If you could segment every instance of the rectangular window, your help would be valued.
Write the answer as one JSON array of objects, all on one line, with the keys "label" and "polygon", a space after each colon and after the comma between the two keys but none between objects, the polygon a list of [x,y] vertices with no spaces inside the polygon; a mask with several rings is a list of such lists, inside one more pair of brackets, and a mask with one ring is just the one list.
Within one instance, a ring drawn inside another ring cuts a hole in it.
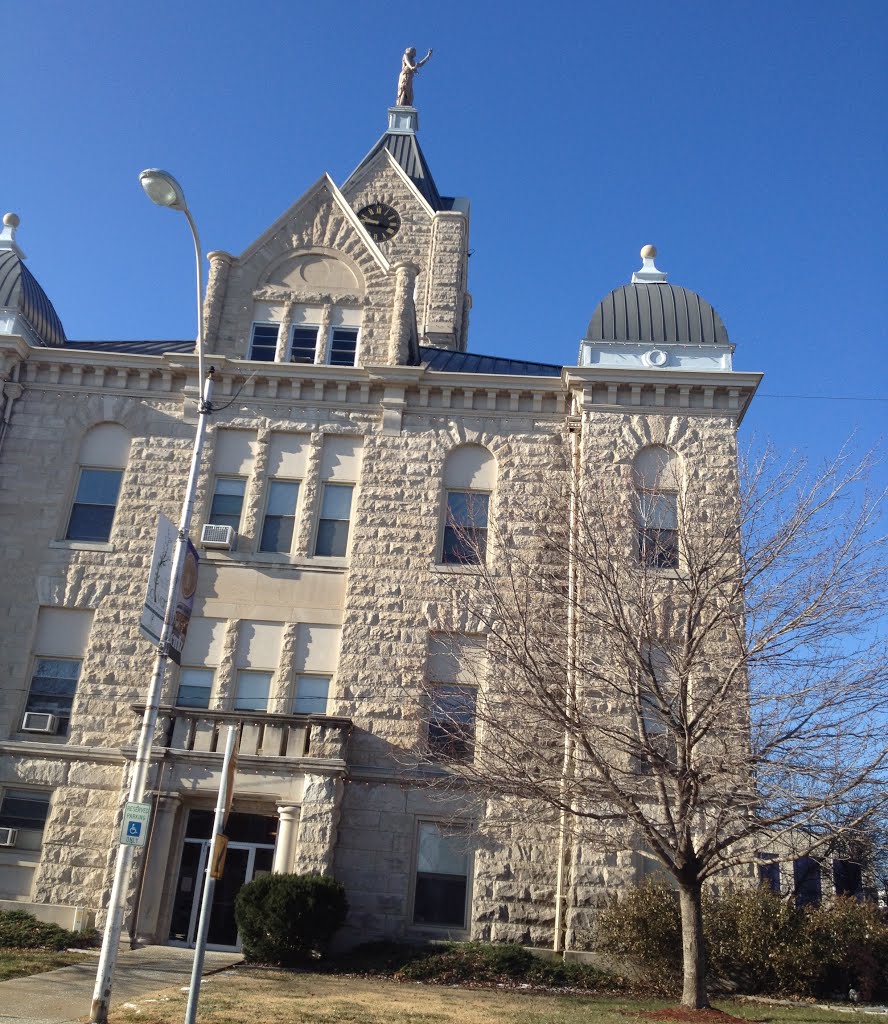
[{"label": "rectangular window", "polygon": [[355,364],[358,333],[358,329],[349,327],[335,327],[331,333],[329,359],[330,365],[345,366],[354,366]]},{"label": "rectangular window", "polygon": [[296,693],[293,703],[293,714],[314,714],[325,715],[327,711],[327,704],[330,679],[328,676],[310,675],[297,675],[296,684]]},{"label": "rectangular window", "polygon": [[217,478],[210,513],[210,523],[216,525],[229,525],[236,531],[239,529],[243,504],[246,488],[246,480],[236,478]]},{"label": "rectangular window", "polygon": [[659,569],[677,569],[679,564],[679,548],[677,508],[677,495],[673,493],[642,493],[638,498],[639,546],[639,557],[642,563],[650,568]]},{"label": "rectangular window", "polygon": [[441,561],[445,564],[477,564],[485,561],[488,520],[489,494],[469,491],[448,491],[442,557]]},{"label": "rectangular window", "polygon": [[862,890],[862,872],[860,863],[851,860],[835,859],[833,863],[833,879],[836,896],[847,896],[860,897]]},{"label": "rectangular window", "polygon": [[793,865],[794,895],[797,906],[820,906],[822,891],[821,867],[818,861],[811,857],[802,857],[794,860]]},{"label": "rectangular window", "polygon": [[181,667],[179,674],[179,683],[175,706],[187,708],[199,708],[204,709],[209,707],[214,674],[214,670],[210,668],[193,668]]},{"label": "rectangular window", "polygon": [[436,759],[469,762],[473,760],[475,735],[475,715],[477,692],[473,686],[435,685],[431,688],[428,734],[428,745],[430,756]]},{"label": "rectangular window", "polygon": [[292,327],[290,361],[294,363],[307,364],[314,364],[316,358],[317,340],[319,328],[315,326],[296,326]]},{"label": "rectangular window", "polygon": [[80,474],[65,539],[89,541],[108,541],[110,535],[123,474],[123,470],[97,469],[81,468]]},{"label": "rectangular window", "polygon": [[6,789],[0,801],[0,827],[7,828],[27,829],[42,832],[48,817],[50,794],[27,790]]},{"label": "rectangular window", "polygon": [[321,556],[344,556],[347,550],[353,489],[353,485],[326,483],[323,487],[323,494],[314,555]]},{"label": "rectangular window", "polygon": [[466,907],[468,887],[468,854],[464,840],[437,823],[423,822],[418,827],[417,866],[413,921],[418,924],[464,928],[466,924]]},{"label": "rectangular window", "polygon": [[238,673],[237,680],[237,691],[235,701],[235,710],[259,711],[267,711],[271,682],[273,673],[269,671],[261,671],[243,670]]},{"label": "rectangular window", "polygon": [[780,894],[780,867],[776,855],[759,853],[757,856],[759,860],[757,867],[758,881],[760,887],[765,888],[776,894]]},{"label": "rectangular window", "polygon": [[299,485],[297,482],[273,480],[269,485],[269,492],[260,545],[260,551],[289,553],[292,545]]},{"label": "rectangular window", "polygon": [[251,341],[250,356],[252,360],[273,362],[275,358],[279,325],[274,323],[254,323]]},{"label": "rectangular window", "polygon": [[66,736],[69,730],[71,711],[81,665],[80,660],[70,660],[43,658],[38,658],[32,675],[26,708],[26,712],[42,713],[55,715],[59,719],[58,734]]}]

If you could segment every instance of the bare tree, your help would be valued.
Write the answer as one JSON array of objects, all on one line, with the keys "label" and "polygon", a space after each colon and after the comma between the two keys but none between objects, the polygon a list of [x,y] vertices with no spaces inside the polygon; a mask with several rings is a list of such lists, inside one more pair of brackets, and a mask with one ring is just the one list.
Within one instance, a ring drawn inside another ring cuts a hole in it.
[{"label": "bare tree", "polygon": [[671,875],[679,894],[683,938],[683,1006],[708,1006],[700,888],[791,836],[795,849],[862,835],[888,797],[888,657],[878,627],[888,583],[885,539],[877,534],[881,502],[866,491],[871,460],[855,461],[848,451],[813,473],[796,455],[779,462],[771,451],[746,461],[738,479],[729,467],[718,479],[684,466],[669,448],[653,446],[632,466],[584,471],[573,440],[566,443],[552,475],[562,484],[524,489],[535,496],[521,504],[511,495],[496,524],[473,523],[470,509],[449,526],[451,556],[462,561],[462,571],[442,573],[440,581],[485,639],[483,652],[455,634],[439,638],[463,668],[451,686],[429,685],[427,760],[454,780],[513,808],[540,807],[560,830],[559,872],[569,843],[591,840],[624,849],[636,844]]}]

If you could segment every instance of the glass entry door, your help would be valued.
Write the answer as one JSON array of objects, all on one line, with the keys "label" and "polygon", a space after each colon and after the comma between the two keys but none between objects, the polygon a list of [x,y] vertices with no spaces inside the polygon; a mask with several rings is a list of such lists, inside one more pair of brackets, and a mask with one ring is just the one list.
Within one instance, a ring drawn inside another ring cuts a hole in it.
[{"label": "glass entry door", "polygon": [[[256,876],[271,872],[274,844],[229,841],[223,877],[216,882],[208,932],[208,949],[239,950],[240,944],[234,913],[234,901],[241,887]],[[210,839],[185,837],[173,905],[169,937],[171,943],[191,946],[195,944],[199,920],[201,899],[210,847]],[[199,830],[191,828],[194,823],[190,819],[188,832]]]}]

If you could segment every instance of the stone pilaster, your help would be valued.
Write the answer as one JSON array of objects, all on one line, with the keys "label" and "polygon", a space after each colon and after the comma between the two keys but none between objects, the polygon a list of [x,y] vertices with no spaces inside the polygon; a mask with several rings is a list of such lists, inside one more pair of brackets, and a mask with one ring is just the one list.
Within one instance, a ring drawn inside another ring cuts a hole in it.
[{"label": "stone pilaster", "polygon": [[319,327],[315,363],[322,365],[327,364],[330,343],[332,306],[328,303],[324,303],[321,312],[321,322]]},{"label": "stone pilaster", "polygon": [[414,301],[414,288],[419,268],[416,264],[405,260],[395,264],[393,268],[396,274],[389,345],[388,360],[391,365],[404,365],[408,362],[410,340],[416,333],[416,317]]},{"label": "stone pilaster", "polygon": [[224,710],[232,706],[236,684],[237,670],[238,640],[240,619],[229,619],[226,624],[219,664],[217,668],[214,689],[214,694],[211,700],[211,707],[215,710]]},{"label": "stone pilaster", "polygon": [[239,539],[240,550],[257,550],[261,534],[265,498],[264,493],[268,467],[270,432],[267,428],[257,430],[257,440],[256,453],[246,495],[242,519],[241,535]]},{"label": "stone pilaster", "polygon": [[278,813],[279,819],[272,871],[276,873],[290,873],[294,871],[294,861],[296,844],[299,831],[300,807],[296,805],[278,805]]},{"label": "stone pilaster", "polygon": [[304,479],[301,485],[300,505],[304,512],[297,518],[296,531],[295,555],[301,557],[309,556],[315,518],[310,514],[305,514],[305,510],[317,509],[320,487],[320,473],[324,438],[324,434],[318,431],[312,433],[307,453],[307,459]]},{"label": "stone pilaster", "polygon": [[281,322],[279,326],[275,356],[275,362],[286,362],[288,358],[288,344],[293,318],[295,303],[289,303],[284,311]]},{"label": "stone pilaster", "polygon": [[277,671],[272,681],[269,705],[269,710],[275,713],[289,713],[292,685],[295,676],[299,634],[299,624],[290,622],[283,625],[281,650]]},{"label": "stone pilaster", "polygon": [[229,253],[222,251],[212,251],[206,255],[210,263],[209,277],[203,304],[203,326],[205,343],[208,350],[213,352],[219,330],[229,272],[234,259]]},{"label": "stone pilaster", "polygon": [[292,870],[297,873],[329,874],[332,870],[343,791],[343,780],[338,777],[306,774],[304,778],[303,799],[299,821],[298,842]]}]

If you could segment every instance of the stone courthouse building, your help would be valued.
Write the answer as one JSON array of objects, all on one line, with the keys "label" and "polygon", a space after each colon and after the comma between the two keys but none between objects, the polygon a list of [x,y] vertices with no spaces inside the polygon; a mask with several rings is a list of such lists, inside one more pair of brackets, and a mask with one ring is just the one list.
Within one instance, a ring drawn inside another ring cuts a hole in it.
[{"label": "stone courthouse building", "polygon": [[[708,473],[734,467],[736,430],[760,377],[735,371],[725,326],[705,299],[667,281],[646,249],[642,268],[598,304],[576,310],[578,323],[592,315],[574,367],[475,354],[469,335],[469,201],[440,194],[418,140],[415,108],[391,107],[386,131],[344,183],[323,175],[239,256],[212,251],[204,308],[207,362],[215,368],[216,389],[191,535],[201,559],[195,605],[180,665],[166,674],[151,791],[154,809],[149,847],[137,860],[130,892],[131,922],[141,939],[191,944],[227,722],[244,724],[225,878],[219,883],[209,942],[224,949],[238,945],[231,902],[243,881],[268,870],[328,872],[344,882],[350,906],[346,940],[447,936],[552,944],[555,852],[503,844],[476,849],[453,840],[446,809],[405,768],[404,752],[448,740],[445,706],[465,693],[457,671],[433,655],[436,633],[460,628],[458,612],[448,613],[444,578],[465,562],[463,525],[477,538],[508,514],[526,481],[554,473],[552,446],[565,436],[567,418],[629,465],[644,447],[669,444]],[[198,365],[193,342],[72,342],[18,247],[18,218],[7,214],[0,240],[0,566],[0,906],[31,906],[69,925],[101,915],[110,886],[125,783],[155,650],[138,629],[159,513],[178,519],[197,417]],[[602,864],[601,886],[634,882],[637,862],[619,856]],[[582,917],[579,897],[568,901],[568,944]],[[420,709],[429,681],[440,686],[440,703]]]}]

